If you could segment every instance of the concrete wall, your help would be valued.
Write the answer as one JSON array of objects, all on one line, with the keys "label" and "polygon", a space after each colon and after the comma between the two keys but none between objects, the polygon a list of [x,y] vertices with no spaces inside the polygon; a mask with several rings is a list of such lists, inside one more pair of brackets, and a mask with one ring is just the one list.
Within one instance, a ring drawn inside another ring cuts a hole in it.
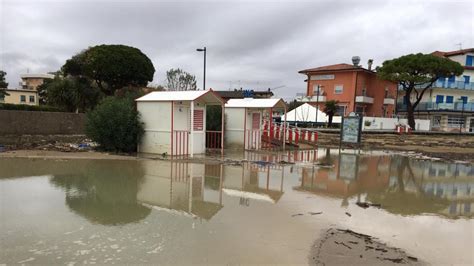
[{"label": "concrete wall", "polygon": [[[376,117],[363,117],[363,123],[362,127],[364,131],[371,130],[395,130],[397,124],[408,125],[407,119],[388,118]],[[425,120],[420,119],[415,119],[416,127],[416,131],[429,131],[430,127],[431,121],[427,119]],[[366,121],[368,121],[372,124],[370,126],[366,126]]]},{"label": "concrete wall", "polygon": [[45,112],[27,111],[5,110],[0,110],[0,135],[46,135],[53,134],[64,135],[85,134],[85,114],[81,114],[57,112]]}]

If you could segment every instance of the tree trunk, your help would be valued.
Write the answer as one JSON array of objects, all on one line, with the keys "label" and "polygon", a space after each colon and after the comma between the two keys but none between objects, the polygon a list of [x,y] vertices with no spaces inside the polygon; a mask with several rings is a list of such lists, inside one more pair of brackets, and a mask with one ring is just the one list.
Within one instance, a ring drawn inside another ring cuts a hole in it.
[{"label": "tree trunk", "polygon": [[412,128],[410,129],[415,130],[415,125],[416,125],[415,121],[414,112],[414,108],[413,108],[410,103],[407,107],[407,115],[408,125]]},{"label": "tree trunk", "polygon": [[331,127],[332,125],[333,115],[329,115],[328,118],[328,127]]}]

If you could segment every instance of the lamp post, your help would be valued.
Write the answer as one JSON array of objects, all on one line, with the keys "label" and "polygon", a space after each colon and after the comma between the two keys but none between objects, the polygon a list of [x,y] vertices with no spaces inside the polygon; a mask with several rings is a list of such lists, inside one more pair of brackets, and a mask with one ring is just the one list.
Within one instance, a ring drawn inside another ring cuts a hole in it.
[{"label": "lamp post", "polygon": [[199,48],[195,50],[199,52],[204,52],[204,62],[203,79],[203,90],[207,89],[206,88],[206,59],[206,47],[202,48]]},{"label": "lamp post", "polygon": [[464,127],[464,98],[460,97],[462,98],[457,99],[461,101],[462,106],[461,121],[460,125],[459,126],[459,132],[461,135],[462,129],[463,125]]},{"label": "lamp post", "polygon": [[322,87],[323,86],[317,85],[317,89],[316,96],[317,94],[316,104],[316,108],[315,125],[315,129],[317,126],[317,124],[318,120],[317,122],[319,107],[319,101],[320,91]]}]

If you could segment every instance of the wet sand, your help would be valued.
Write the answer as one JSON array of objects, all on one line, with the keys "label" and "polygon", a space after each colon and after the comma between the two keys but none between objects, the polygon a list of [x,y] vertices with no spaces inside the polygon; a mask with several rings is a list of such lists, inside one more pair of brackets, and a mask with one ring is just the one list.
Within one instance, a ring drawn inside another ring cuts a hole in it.
[{"label": "wet sand", "polygon": [[391,265],[395,264],[414,265],[426,265],[414,256],[408,254],[404,251],[398,248],[388,246],[372,237],[364,234],[357,233],[353,231],[333,228],[329,228],[314,244],[312,248],[308,263],[311,265]]},{"label": "wet sand", "polygon": [[37,158],[46,159],[90,159],[95,160],[99,159],[118,160],[135,160],[138,158],[134,156],[112,154],[103,152],[91,151],[63,152],[59,151],[41,150],[13,150],[0,153],[0,158],[26,158],[39,159]]}]

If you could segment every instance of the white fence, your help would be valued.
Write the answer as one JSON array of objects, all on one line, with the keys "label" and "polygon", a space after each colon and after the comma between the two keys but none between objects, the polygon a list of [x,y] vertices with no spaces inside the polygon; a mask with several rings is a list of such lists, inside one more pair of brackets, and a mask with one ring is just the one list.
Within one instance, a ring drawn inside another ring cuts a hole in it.
[{"label": "white fence", "polygon": [[[372,117],[363,117],[363,123],[362,128],[364,131],[377,130],[395,130],[397,125],[408,125],[407,119],[392,118]],[[429,131],[431,128],[431,120],[416,119],[415,122],[416,125],[415,128],[418,131]]]}]

